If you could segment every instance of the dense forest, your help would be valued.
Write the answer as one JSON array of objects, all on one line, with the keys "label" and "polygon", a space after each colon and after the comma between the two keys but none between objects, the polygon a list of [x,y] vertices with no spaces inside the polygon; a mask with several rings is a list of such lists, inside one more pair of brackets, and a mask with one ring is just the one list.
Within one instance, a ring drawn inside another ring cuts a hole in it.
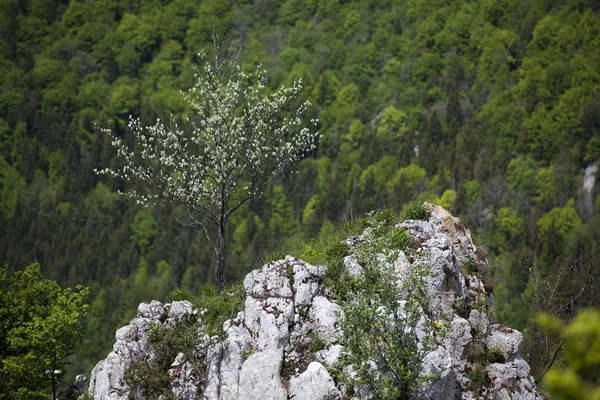
[{"label": "dense forest", "polygon": [[196,292],[213,279],[214,254],[201,231],[179,225],[168,210],[142,208],[116,192],[129,189],[125,182],[98,176],[92,170],[114,166],[118,162],[109,138],[99,128],[109,128],[126,142],[133,140],[127,122],[130,115],[147,124],[166,114],[183,120],[190,112],[180,92],[192,86],[198,51],[211,48],[211,34],[243,42],[242,69],[250,70],[260,63],[269,71],[272,90],[302,77],[304,84],[302,99],[312,102],[307,118],[318,118],[321,137],[317,149],[297,166],[298,174],[288,174],[268,186],[262,198],[248,203],[230,217],[225,279],[232,284],[265,260],[268,253],[334,230],[337,225],[379,208],[395,209],[412,200],[433,202],[459,216],[488,253],[495,286],[495,318],[525,332],[524,356],[532,365],[534,375],[545,369],[553,348],[539,349],[551,333],[533,323],[538,312],[548,312],[567,322],[585,308],[600,307],[600,200],[594,178],[600,157],[600,6],[593,0],[403,0],[228,0],[85,0],[0,0],[0,262],[14,272],[37,260],[44,274],[64,286],[90,285],[90,311],[71,371],[86,372],[111,349],[115,329],[131,319],[139,302],[163,298],[177,286]]}]

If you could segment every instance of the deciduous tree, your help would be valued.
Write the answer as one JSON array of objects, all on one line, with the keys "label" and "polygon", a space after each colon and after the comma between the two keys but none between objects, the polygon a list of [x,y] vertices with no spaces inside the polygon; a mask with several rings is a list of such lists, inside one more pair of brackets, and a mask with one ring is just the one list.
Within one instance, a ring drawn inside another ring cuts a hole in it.
[{"label": "deciduous tree", "polygon": [[39,264],[34,263],[8,277],[6,267],[0,269],[0,399],[15,400],[48,399],[48,391],[51,385],[55,399],[57,382],[64,373],[65,358],[73,352],[74,345],[78,342],[82,327],[81,319],[87,312],[88,306],[83,303],[89,290],[79,285],[75,291],[69,288],[63,289],[55,282],[46,278],[41,274]]},{"label": "deciduous tree", "polygon": [[[302,81],[297,81],[290,87],[282,87],[269,94],[267,71],[259,65],[253,73],[247,74],[240,69],[237,62],[240,47],[236,46],[223,57],[215,39],[213,61],[205,61],[202,53],[203,66],[197,67],[196,83],[183,95],[192,112],[187,119],[187,127],[180,126],[174,121],[157,120],[155,125],[143,127],[139,119],[130,118],[129,127],[134,135],[136,146],[130,149],[118,136],[112,142],[117,151],[117,155],[123,162],[121,167],[96,171],[102,174],[131,181],[139,180],[152,189],[152,193],[133,191],[127,193],[144,206],[185,206],[189,212],[184,222],[203,229],[216,254],[215,282],[219,291],[222,287],[225,252],[226,228],[229,216],[246,202],[262,194],[262,190],[267,183],[283,173],[286,168],[316,147],[317,133],[304,125],[302,116],[309,105],[308,101],[302,103],[289,116],[284,113],[297,100],[302,88]],[[219,228],[216,240],[209,229],[212,223]],[[311,120],[312,125],[316,127],[316,120]]]}]

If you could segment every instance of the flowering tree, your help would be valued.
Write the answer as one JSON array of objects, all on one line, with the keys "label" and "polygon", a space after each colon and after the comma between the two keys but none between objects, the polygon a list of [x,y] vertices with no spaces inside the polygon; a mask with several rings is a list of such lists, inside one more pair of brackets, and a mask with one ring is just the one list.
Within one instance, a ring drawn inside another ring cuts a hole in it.
[{"label": "flowering tree", "polygon": [[[138,119],[130,119],[129,126],[135,137],[136,145],[134,149],[129,148],[116,136],[112,142],[117,151],[117,156],[123,161],[122,166],[116,169],[107,168],[95,172],[131,181],[139,180],[151,188],[151,193],[131,191],[126,194],[146,206],[173,206],[184,205],[188,211],[186,219],[179,222],[202,227],[216,254],[215,279],[218,291],[222,290],[225,255],[226,224],[229,216],[246,202],[262,194],[262,188],[270,181],[282,173],[284,169],[315,148],[318,135],[315,130],[304,126],[301,117],[310,104],[306,101],[287,117],[284,112],[298,96],[302,88],[301,81],[297,81],[290,87],[282,87],[269,95],[267,85],[267,72],[259,65],[251,75],[243,72],[239,69],[237,53],[231,51],[222,58],[215,40],[213,61],[205,61],[204,53],[199,54],[204,64],[196,67],[196,83],[187,93],[181,92],[192,111],[184,129],[172,120],[167,122],[158,119],[155,125],[143,127]],[[218,229],[216,241],[209,228],[213,223]],[[311,120],[312,128],[316,127],[316,120]]]}]

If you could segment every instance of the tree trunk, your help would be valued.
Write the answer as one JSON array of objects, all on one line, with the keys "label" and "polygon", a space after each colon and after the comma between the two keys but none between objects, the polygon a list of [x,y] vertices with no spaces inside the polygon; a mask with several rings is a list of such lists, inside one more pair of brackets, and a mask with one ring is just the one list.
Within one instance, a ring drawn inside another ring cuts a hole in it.
[{"label": "tree trunk", "polygon": [[56,354],[54,354],[52,367],[51,376],[52,382],[52,386],[53,400],[56,400],[56,395],[55,378],[56,380],[55,372],[57,367],[56,366]]},{"label": "tree trunk", "polygon": [[216,286],[217,294],[221,293],[223,286],[223,273],[225,258],[225,244],[226,224],[227,220],[226,213],[226,209],[225,194],[223,189],[221,195],[219,222],[218,237],[216,266],[215,271],[215,282]]},{"label": "tree trunk", "polygon": [[218,244],[216,265],[215,274],[215,281],[217,289],[217,294],[220,294],[223,287],[223,273],[225,258],[225,228],[226,220],[223,218],[221,218],[219,229],[219,233]]}]

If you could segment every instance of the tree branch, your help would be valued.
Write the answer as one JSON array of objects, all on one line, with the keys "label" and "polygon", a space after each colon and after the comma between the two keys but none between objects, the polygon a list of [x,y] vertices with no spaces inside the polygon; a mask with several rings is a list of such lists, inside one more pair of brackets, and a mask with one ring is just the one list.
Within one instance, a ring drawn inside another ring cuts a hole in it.
[{"label": "tree branch", "polygon": [[553,355],[553,357],[551,361],[544,372],[543,373],[539,378],[540,381],[551,368],[556,360],[559,353],[562,349],[563,346],[565,342],[564,338],[561,342],[561,343],[557,349],[555,351]]}]

